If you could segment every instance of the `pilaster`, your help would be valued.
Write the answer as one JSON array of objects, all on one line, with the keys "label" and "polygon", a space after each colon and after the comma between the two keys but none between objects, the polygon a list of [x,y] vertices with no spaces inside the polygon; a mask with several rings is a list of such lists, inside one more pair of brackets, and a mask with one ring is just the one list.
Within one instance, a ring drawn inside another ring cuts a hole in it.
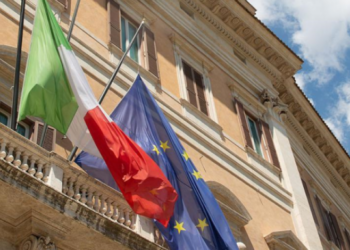
[{"label": "pilaster", "polygon": [[266,115],[268,120],[274,143],[280,164],[281,167],[283,184],[288,191],[292,193],[293,207],[291,214],[297,236],[308,249],[322,249],[322,245],[312,215],[302,183],[291,145],[284,124],[284,120],[288,106],[284,104],[277,98],[272,98],[265,94],[261,98],[264,105],[268,108]]}]

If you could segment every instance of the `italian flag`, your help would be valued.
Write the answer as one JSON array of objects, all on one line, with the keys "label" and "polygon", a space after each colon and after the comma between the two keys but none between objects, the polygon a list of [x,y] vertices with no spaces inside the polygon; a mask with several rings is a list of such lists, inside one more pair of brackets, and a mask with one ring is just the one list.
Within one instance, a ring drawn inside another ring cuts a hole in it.
[{"label": "italian flag", "polygon": [[177,193],[155,162],[111,120],[98,103],[93,93],[69,43],[63,33],[46,0],[38,0],[32,35],[32,39],[22,92],[19,114],[19,121],[29,116],[41,117],[47,124],[55,128],[70,139],[74,145],[96,156],[103,158],[125,198],[135,213],[159,220],[166,226],[173,213],[174,205],[177,198]]}]

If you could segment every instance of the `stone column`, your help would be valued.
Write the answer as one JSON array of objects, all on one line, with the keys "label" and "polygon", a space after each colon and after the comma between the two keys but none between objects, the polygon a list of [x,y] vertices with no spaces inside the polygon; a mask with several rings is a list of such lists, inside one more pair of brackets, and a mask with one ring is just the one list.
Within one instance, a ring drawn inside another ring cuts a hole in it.
[{"label": "stone column", "polygon": [[278,102],[278,99],[263,103],[268,107],[267,117],[276,150],[281,168],[283,183],[286,189],[292,194],[293,204],[293,208],[291,213],[296,233],[298,237],[308,249],[323,249],[318,233],[318,231],[314,222],[311,211],[302,183],[298,169],[283,120],[286,118],[287,106]]}]

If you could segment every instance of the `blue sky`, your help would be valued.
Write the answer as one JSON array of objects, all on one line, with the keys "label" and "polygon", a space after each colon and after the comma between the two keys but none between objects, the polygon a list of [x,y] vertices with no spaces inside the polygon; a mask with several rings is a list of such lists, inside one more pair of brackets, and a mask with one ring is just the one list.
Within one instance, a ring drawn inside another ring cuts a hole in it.
[{"label": "blue sky", "polygon": [[348,152],[350,154],[350,0],[248,0],[257,10],[256,16],[262,21],[283,41],[304,60],[303,68],[295,75],[297,82],[326,123]]}]

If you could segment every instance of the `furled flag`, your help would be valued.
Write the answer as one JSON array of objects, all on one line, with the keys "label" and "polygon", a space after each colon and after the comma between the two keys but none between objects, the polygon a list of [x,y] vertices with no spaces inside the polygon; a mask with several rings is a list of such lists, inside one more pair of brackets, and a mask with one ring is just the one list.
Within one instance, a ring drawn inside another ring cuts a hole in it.
[{"label": "furled flag", "polygon": [[34,116],[42,118],[45,122],[66,135],[74,144],[96,156],[102,156],[111,174],[118,185],[125,198],[135,213],[159,220],[166,226],[173,213],[174,205],[177,198],[177,193],[155,162],[110,119],[99,105],[70,46],[54,16],[50,7],[46,0],[38,0],[36,15],[34,22],[31,45],[24,82],[19,114],[19,121],[27,116]]},{"label": "furled flag", "polygon": [[[160,167],[176,190],[179,196],[175,206],[174,214],[167,228],[155,222],[171,249],[191,250],[196,249],[204,250],[208,249],[225,250],[238,250],[237,244],[231,232],[228,224],[215,198],[197,170],[193,164],[189,156],[182,146],[174,131],[149,91],[138,75],[133,85],[112,113],[111,117],[126,134],[141,146]],[[102,181],[110,183],[111,178],[102,170],[107,167],[99,159],[97,162],[95,157],[84,152],[77,157],[76,162],[94,176]]]}]

